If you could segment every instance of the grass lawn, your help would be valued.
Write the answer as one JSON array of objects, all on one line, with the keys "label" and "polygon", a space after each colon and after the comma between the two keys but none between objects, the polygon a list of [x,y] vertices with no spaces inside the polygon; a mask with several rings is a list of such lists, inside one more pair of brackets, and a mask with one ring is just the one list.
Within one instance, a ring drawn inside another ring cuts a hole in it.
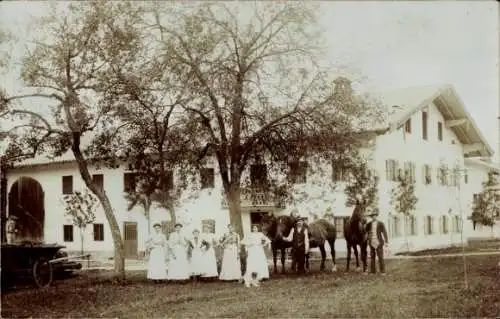
[{"label": "grass lawn", "polygon": [[462,253],[462,251],[469,252],[479,252],[498,251],[500,248],[500,240],[496,239],[492,240],[471,241],[463,250],[461,246],[456,246],[437,249],[428,249],[419,251],[407,252],[403,252],[397,253],[394,255],[411,256],[421,256],[430,255],[449,254]]},{"label": "grass lawn", "polygon": [[[324,318],[342,317],[399,318],[432,317],[492,317],[500,314],[500,274],[496,267],[499,256],[468,256],[468,265],[470,290],[463,289],[463,267],[461,258],[435,258],[430,260],[408,259],[388,261],[388,276],[371,275],[365,276],[359,273],[318,273],[318,263],[313,263],[313,272],[304,277],[296,277],[291,275],[275,276],[260,287],[249,289],[240,284],[219,282],[178,284],[154,284],[146,281],[144,272],[130,273],[127,283],[113,283],[108,272],[83,274],[76,278],[58,282],[47,290],[20,289],[2,294],[2,317],[30,317],[73,318],[77,317],[162,318],[227,318],[231,317],[258,318],[276,317],[285,318],[319,317]],[[342,263],[339,269],[345,269]]]}]

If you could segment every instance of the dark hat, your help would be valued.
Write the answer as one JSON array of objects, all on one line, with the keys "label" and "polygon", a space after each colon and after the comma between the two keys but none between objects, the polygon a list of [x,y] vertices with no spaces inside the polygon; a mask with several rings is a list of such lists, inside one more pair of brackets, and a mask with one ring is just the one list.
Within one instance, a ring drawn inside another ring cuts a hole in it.
[{"label": "dark hat", "polygon": [[380,214],[378,212],[374,211],[372,211],[372,212],[367,215],[370,216],[377,216]]},{"label": "dark hat", "polygon": [[184,226],[180,223],[175,223],[174,227],[181,226],[179,227],[183,227]]},{"label": "dark hat", "polygon": [[154,225],[153,223],[153,228],[158,227],[162,228],[161,227],[163,226],[159,223],[155,223]]},{"label": "dark hat", "polygon": [[299,217],[295,220],[300,221],[307,221],[307,218],[305,217]]}]

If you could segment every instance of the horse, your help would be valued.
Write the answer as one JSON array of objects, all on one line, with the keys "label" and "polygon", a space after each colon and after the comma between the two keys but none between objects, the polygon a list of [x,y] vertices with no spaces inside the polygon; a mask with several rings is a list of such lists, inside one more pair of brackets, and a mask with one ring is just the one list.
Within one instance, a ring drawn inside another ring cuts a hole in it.
[{"label": "horse", "polygon": [[365,223],[362,212],[364,206],[360,203],[356,203],[355,207],[351,216],[344,224],[344,236],[346,241],[347,249],[347,255],[346,272],[349,272],[350,263],[351,259],[351,249],[354,250],[354,254],[356,259],[356,271],[360,271],[359,258],[358,253],[357,246],[360,246],[361,258],[363,265],[363,272],[367,272],[367,236],[364,223]]},{"label": "horse", "polygon": [[[321,253],[322,258],[320,268],[323,272],[325,268],[326,255],[325,242],[328,242],[331,248],[332,264],[333,262],[332,270],[334,273],[337,269],[335,260],[335,250],[336,230],[335,225],[332,224],[325,219],[318,219],[307,225],[309,236],[309,248],[319,248]],[[291,216],[280,216],[276,218],[271,216],[270,219],[275,219],[276,226],[274,241],[278,242],[284,241],[283,238],[288,236],[295,223],[296,219]],[[306,268],[309,269],[309,256],[306,256]],[[282,253],[282,265],[284,265],[284,261],[283,252]]]},{"label": "horse", "polygon": [[[271,248],[273,256],[274,274],[278,273],[277,266],[277,260],[278,250],[280,251],[281,255],[282,275],[287,271],[285,269],[286,251],[288,248],[292,248],[292,242],[287,241],[283,240],[283,237],[277,237],[278,229],[278,219],[283,217],[276,217],[273,215],[264,215],[262,219],[261,224],[263,234],[270,238],[271,242]],[[291,222],[290,230],[293,225],[294,221],[288,219],[284,222]],[[307,261],[308,259],[307,255],[306,257]]]}]

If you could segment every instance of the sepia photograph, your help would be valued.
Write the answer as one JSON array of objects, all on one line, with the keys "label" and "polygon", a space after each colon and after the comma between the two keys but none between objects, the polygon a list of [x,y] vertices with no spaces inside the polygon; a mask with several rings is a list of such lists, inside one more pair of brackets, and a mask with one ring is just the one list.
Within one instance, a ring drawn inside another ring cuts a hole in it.
[{"label": "sepia photograph", "polygon": [[1,318],[499,318],[500,312],[500,10],[496,1],[103,1],[0,1],[0,122]]}]

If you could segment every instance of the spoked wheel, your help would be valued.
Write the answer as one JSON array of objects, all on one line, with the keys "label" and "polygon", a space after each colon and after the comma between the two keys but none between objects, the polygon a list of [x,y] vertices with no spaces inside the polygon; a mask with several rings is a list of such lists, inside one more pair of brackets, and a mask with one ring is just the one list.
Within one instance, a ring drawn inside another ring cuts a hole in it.
[{"label": "spoked wheel", "polygon": [[35,262],[33,268],[33,276],[35,283],[39,288],[43,288],[47,287],[52,283],[53,279],[52,265],[49,261],[42,257]]}]

